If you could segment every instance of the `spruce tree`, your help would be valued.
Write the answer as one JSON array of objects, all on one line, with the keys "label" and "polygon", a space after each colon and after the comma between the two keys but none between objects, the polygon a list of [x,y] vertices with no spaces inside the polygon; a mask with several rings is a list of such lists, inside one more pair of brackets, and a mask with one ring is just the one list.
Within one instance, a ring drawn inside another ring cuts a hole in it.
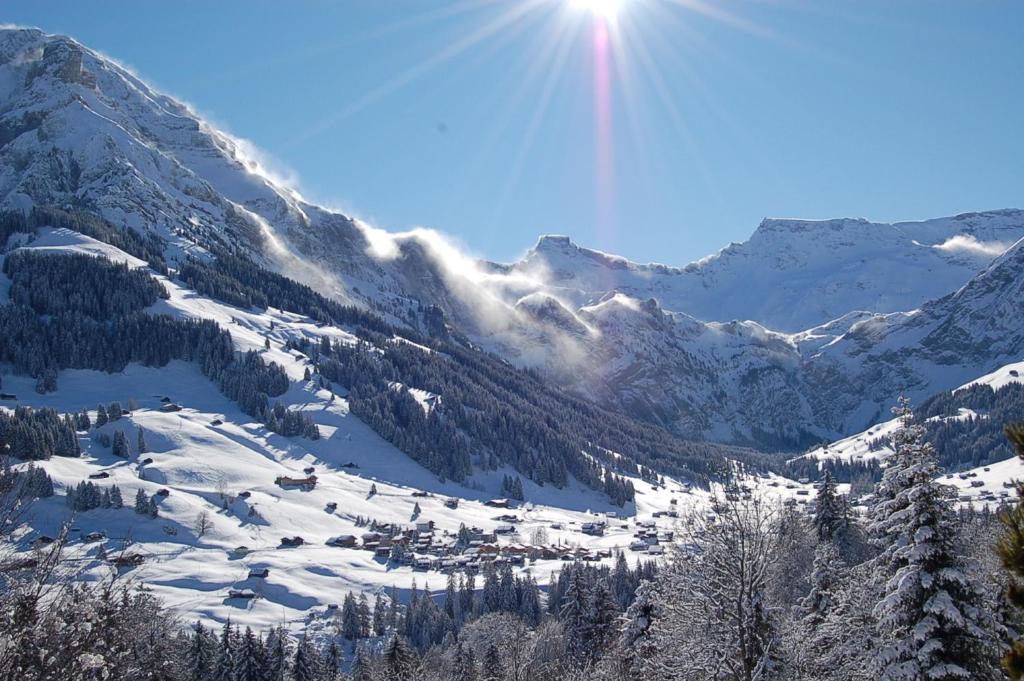
[{"label": "spruce tree", "polygon": [[372,678],[372,673],[370,667],[365,658],[365,655],[361,647],[356,645],[353,660],[350,669],[350,678],[354,681],[370,681]]},{"label": "spruce tree", "polygon": [[298,645],[295,653],[292,671],[294,681],[317,681],[318,675],[316,653],[309,642],[305,635],[303,636]]},{"label": "spruce tree", "polygon": [[212,669],[213,655],[213,649],[216,644],[215,640],[211,640],[211,636],[201,622],[197,621],[193,628],[190,638],[187,662],[189,681],[204,681],[209,678]]},{"label": "spruce tree", "polygon": [[[1002,513],[1000,517],[1004,530],[997,549],[1002,564],[1011,577],[1006,596],[1007,603],[1015,610],[1018,617],[1024,616],[1024,482],[1017,481],[1016,490],[1018,495],[1016,503],[1008,510]],[[1014,639],[1010,649],[1003,658],[1003,666],[1006,673],[1012,681],[1024,681],[1024,634]],[[1019,459],[1024,460],[1024,422],[1006,427],[1006,435],[1014,446]]]},{"label": "spruce tree", "polygon": [[146,454],[149,450],[145,438],[144,430],[140,427],[138,430],[137,439],[137,447],[139,455]]},{"label": "spruce tree", "polygon": [[826,469],[818,490],[813,520],[817,536],[820,541],[832,541],[839,530],[843,517],[841,505],[837,495],[835,483],[830,472]]},{"label": "spruce tree", "polygon": [[149,512],[149,499],[144,490],[140,488],[137,491],[134,504],[134,511],[141,515],[147,515]]},{"label": "spruce tree", "polygon": [[224,625],[222,631],[217,659],[214,668],[213,681],[236,681],[234,672],[235,668],[233,644],[230,620],[227,620]]},{"label": "spruce tree", "polygon": [[130,452],[127,438],[124,432],[120,430],[115,432],[112,451],[113,455],[122,458],[127,458],[130,456]]},{"label": "spruce tree", "polygon": [[250,627],[247,626],[235,656],[235,681],[262,681],[264,672],[260,664],[260,643]]},{"label": "spruce tree", "polygon": [[387,643],[381,657],[381,663],[389,678],[398,681],[411,681],[414,677],[417,667],[415,654],[397,634],[393,634]]},{"label": "spruce tree", "polygon": [[586,659],[588,650],[589,623],[588,619],[590,607],[589,596],[583,577],[581,568],[574,568],[569,576],[568,587],[563,598],[559,616],[563,625],[564,635],[564,651],[566,656],[571,663],[579,663]]},{"label": "spruce tree", "polygon": [[914,423],[905,400],[900,401],[901,428],[897,434],[894,458],[899,467],[893,475],[887,471],[883,482],[887,487],[874,514],[873,530],[884,548],[877,561],[881,573],[888,576],[881,601],[874,608],[882,641],[872,657],[872,668],[880,681],[945,681],[994,678],[992,623],[983,608],[980,594],[958,555],[955,542],[956,522],[952,488],[936,481],[942,471],[936,462],[931,445],[924,440],[924,427]]}]

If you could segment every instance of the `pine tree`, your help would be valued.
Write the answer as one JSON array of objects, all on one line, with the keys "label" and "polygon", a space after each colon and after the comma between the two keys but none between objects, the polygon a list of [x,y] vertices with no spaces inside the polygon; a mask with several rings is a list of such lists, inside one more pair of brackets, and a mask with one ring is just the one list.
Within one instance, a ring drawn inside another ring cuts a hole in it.
[{"label": "pine tree", "polygon": [[100,404],[97,409],[97,415],[95,424],[97,428],[101,428],[108,423],[108,416],[107,411],[104,405]]},{"label": "pine tree", "polygon": [[583,577],[582,570],[577,568],[572,570],[569,576],[568,587],[563,598],[559,616],[563,625],[564,635],[564,651],[568,660],[573,663],[580,663],[586,659],[588,652],[589,623],[588,618],[590,605],[588,592]]},{"label": "pine tree", "polygon": [[295,653],[292,672],[294,681],[317,681],[318,673],[317,674],[316,654],[307,638],[304,636],[300,640]]},{"label": "pine tree", "polygon": [[[1015,610],[1018,617],[1024,614],[1024,537],[1024,483],[1017,481],[1017,502],[1009,509],[999,516],[1005,530],[997,549],[1003,566],[1010,575],[1010,582],[1006,597],[1007,602]],[[1012,681],[1024,681],[1024,636],[1018,636],[1012,643],[1011,650],[1003,657],[1003,667]],[[1024,460],[1024,423],[1006,427],[1006,435],[1014,446],[1019,459]]]},{"label": "pine tree", "polygon": [[187,661],[189,681],[206,681],[210,676],[212,670],[213,652],[216,642],[208,631],[201,623],[197,621],[190,639],[189,651]]},{"label": "pine tree", "polygon": [[262,681],[264,672],[260,662],[260,643],[250,627],[246,627],[245,631],[235,657],[235,681]]},{"label": "pine tree", "polygon": [[230,620],[224,623],[220,640],[219,651],[214,670],[213,681],[235,681],[234,671],[235,667],[233,644]]},{"label": "pine tree", "polygon": [[604,579],[597,579],[591,591],[588,607],[587,620],[586,643],[590,660],[594,663],[609,649],[616,638],[619,630],[619,612],[613,596]]},{"label": "pine tree", "polygon": [[387,643],[381,657],[381,663],[389,679],[396,681],[409,681],[414,678],[417,666],[415,654],[397,634],[393,634]]},{"label": "pine tree", "polygon": [[145,438],[144,430],[140,427],[138,430],[137,439],[137,446],[139,455],[146,454],[149,450]]},{"label": "pine tree", "polygon": [[382,595],[379,591],[375,596],[372,618],[372,627],[374,636],[383,636],[386,629],[386,607],[384,603]]},{"label": "pine tree", "polygon": [[843,518],[841,505],[837,496],[835,483],[830,472],[826,469],[818,490],[813,520],[817,536],[820,541],[832,541],[840,529]]},{"label": "pine tree", "polygon": [[282,627],[272,631],[267,642],[267,647],[269,651],[266,677],[268,681],[284,681],[287,671],[287,658],[288,654],[286,638],[286,635]]},{"label": "pine tree", "polygon": [[110,490],[110,503],[112,509],[118,509],[123,508],[123,500],[121,492],[117,485],[113,485]]},{"label": "pine tree", "polygon": [[115,456],[123,458],[127,458],[130,456],[130,452],[127,438],[123,431],[119,430],[114,433],[112,454]]},{"label": "pine tree", "polygon": [[346,595],[343,601],[341,616],[341,630],[342,636],[351,641],[356,641],[360,636],[360,630],[358,616],[356,608],[355,600],[350,590]]},{"label": "pine tree", "polygon": [[365,593],[360,593],[356,606],[357,615],[359,626],[359,638],[365,638],[371,636],[371,614],[368,602]]},{"label": "pine tree", "polygon": [[362,648],[356,645],[353,660],[350,670],[350,678],[354,681],[370,681],[372,678],[370,667],[366,660]]},{"label": "pine tree", "polygon": [[144,490],[140,488],[137,491],[134,504],[134,511],[141,515],[148,515],[149,511],[149,499]]},{"label": "pine tree", "polygon": [[338,677],[341,671],[342,657],[341,651],[338,646],[336,641],[332,639],[327,651],[324,667],[325,676],[327,681],[335,681]]},{"label": "pine tree", "polygon": [[885,548],[877,560],[880,571],[887,576],[883,598],[874,609],[882,639],[879,649],[875,651],[872,666],[880,681],[937,681],[994,678],[992,625],[982,607],[981,595],[966,572],[955,546],[956,517],[953,511],[952,489],[935,481],[941,473],[930,444],[924,441],[924,428],[913,423],[906,400],[900,400],[901,428],[897,435],[895,457],[900,469],[882,479],[888,487],[873,515],[873,531]]}]

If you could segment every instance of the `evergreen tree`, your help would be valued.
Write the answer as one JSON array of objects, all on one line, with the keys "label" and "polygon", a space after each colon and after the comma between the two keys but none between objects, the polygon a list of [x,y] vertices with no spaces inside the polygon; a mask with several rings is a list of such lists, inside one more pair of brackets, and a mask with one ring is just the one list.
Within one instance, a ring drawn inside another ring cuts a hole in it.
[{"label": "evergreen tree", "polygon": [[262,681],[264,673],[261,663],[261,644],[249,626],[247,626],[235,656],[235,681]]},{"label": "evergreen tree", "polygon": [[372,628],[374,636],[383,636],[386,629],[386,607],[384,603],[382,595],[379,591],[375,597],[374,606],[372,616]]},{"label": "evergreen tree", "polygon": [[586,639],[587,653],[592,663],[596,662],[605,652],[611,648],[619,631],[619,612],[613,596],[605,580],[599,578],[592,588],[588,605]]},{"label": "evergreen tree", "polygon": [[356,645],[353,660],[350,670],[350,677],[352,681],[371,681],[372,677],[370,666],[367,662],[363,651],[361,647]]},{"label": "evergreen tree", "polygon": [[197,621],[191,633],[187,663],[189,681],[205,681],[211,677],[214,653],[216,641],[202,623]]},{"label": "evergreen tree", "polygon": [[269,651],[266,677],[268,681],[284,681],[288,668],[287,662],[288,652],[288,648],[286,638],[286,634],[281,627],[272,631],[267,642],[267,647]]},{"label": "evergreen tree", "polygon": [[336,642],[333,638],[328,648],[324,666],[325,678],[329,681],[335,681],[340,674],[342,661],[342,654]]},{"label": "evergreen tree", "polygon": [[573,663],[580,663],[586,659],[589,651],[589,619],[590,609],[589,596],[581,569],[573,569],[569,576],[568,588],[565,593],[559,615],[564,631],[564,651],[568,660]]},{"label": "evergreen tree", "polygon": [[[998,678],[992,661],[994,652],[992,625],[982,607],[981,596],[957,554],[955,543],[956,518],[953,512],[952,489],[935,481],[942,474],[929,444],[924,441],[924,430],[903,411],[894,457],[900,468],[892,476],[887,469],[883,482],[888,486],[873,515],[875,533],[885,547],[877,562],[882,573],[888,575],[882,600],[874,608],[882,640],[873,658],[873,670],[881,681],[936,681]],[[904,399],[898,409],[908,409]]]},{"label": "evergreen tree", "polygon": [[100,404],[97,409],[97,415],[95,424],[97,428],[101,428],[108,423],[108,416],[107,411],[104,405]]},{"label": "evergreen tree", "polygon": [[[1018,481],[1016,485],[1018,498],[1013,506],[999,515],[1005,531],[998,544],[998,553],[1003,566],[1010,575],[1010,582],[1006,597],[1008,604],[1015,610],[1018,617],[1024,616],[1024,537],[1024,483]],[[1021,681],[1024,677],[1024,636],[1019,635],[1012,642],[1011,648],[1003,658],[1003,667],[1012,681]],[[1019,459],[1024,460],[1024,423],[1006,427],[1006,435],[1015,448]]]},{"label": "evergreen tree", "polygon": [[351,641],[357,641],[360,637],[360,626],[355,600],[351,592],[348,592],[343,601],[341,616],[341,630],[342,636]]},{"label": "evergreen tree", "polygon": [[230,619],[224,625],[222,631],[217,659],[214,668],[213,681],[236,681],[234,672],[235,668],[234,653]]},{"label": "evergreen tree", "polygon": [[843,516],[841,505],[837,496],[835,483],[830,472],[826,469],[818,490],[813,520],[816,533],[820,541],[832,541],[841,527]]},{"label": "evergreen tree", "polygon": [[483,660],[483,681],[501,681],[504,677],[501,659],[497,645],[492,642],[487,646]]},{"label": "evergreen tree", "polygon": [[119,509],[123,507],[123,500],[121,492],[118,486],[115,483],[110,490],[110,505],[112,509]]},{"label": "evergreen tree", "polygon": [[130,456],[130,452],[127,438],[123,431],[119,430],[114,433],[112,454],[115,456],[123,458],[127,458]]},{"label": "evergreen tree", "polygon": [[393,634],[386,644],[381,657],[381,664],[389,680],[400,681],[411,681],[414,677],[417,666],[415,654],[397,634]]},{"label": "evergreen tree", "polygon": [[149,515],[149,498],[142,488],[137,490],[134,506],[134,511],[139,514],[144,515]]},{"label": "evergreen tree", "polygon": [[304,635],[300,640],[295,653],[292,672],[294,681],[317,681],[318,673],[316,661],[316,653],[307,639]]},{"label": "evergreen tree", "polygon": [[138,430],[137,439],[137,446],[139,455],[146,454],[149,450],[145,438],[144,430],[140,427]]}]

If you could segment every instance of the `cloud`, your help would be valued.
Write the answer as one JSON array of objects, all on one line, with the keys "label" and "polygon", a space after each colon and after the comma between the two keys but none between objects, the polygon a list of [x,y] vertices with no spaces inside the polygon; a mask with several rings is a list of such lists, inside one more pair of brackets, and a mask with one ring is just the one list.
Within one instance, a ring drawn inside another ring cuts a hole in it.
[{"label": "cloud", "polygon": [[993,258],[999,256],[1009,248],[1012,244],[997,241],[983,242],[968,234],[958,234],[933,247],[946,252],[988,257]]}]

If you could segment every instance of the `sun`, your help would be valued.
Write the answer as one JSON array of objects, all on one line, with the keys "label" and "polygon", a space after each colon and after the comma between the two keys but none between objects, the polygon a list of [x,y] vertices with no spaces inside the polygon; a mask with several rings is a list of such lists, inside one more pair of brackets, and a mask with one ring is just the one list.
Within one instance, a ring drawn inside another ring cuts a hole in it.
[{"label": "sun", "polygon": [[574,7],[590,12],[595,16],[609,21],[614,20],[624,3],[624,0],[569,0]]}]

